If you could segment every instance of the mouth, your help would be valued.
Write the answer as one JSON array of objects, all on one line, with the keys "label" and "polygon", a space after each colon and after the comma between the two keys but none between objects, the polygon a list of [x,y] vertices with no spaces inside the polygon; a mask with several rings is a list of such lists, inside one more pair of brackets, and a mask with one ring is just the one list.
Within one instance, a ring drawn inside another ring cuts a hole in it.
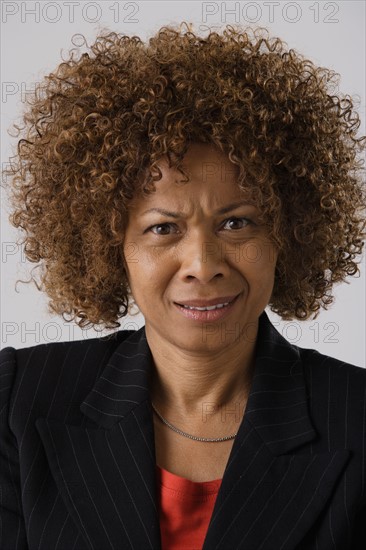
[{"label": "mouth", "polygon": [[211,299],[207,300],[199,299],[184,300],[181,302],[173,302],[176,304],[189,309],[202,310],[212,310],[218,307],[222,307],[227,305],[231,303],[236,299],[238,295],[232,295],[226,296]]},{"label": "mouth", "polygon": [[215,321],[220,319],[227,315],[233,309],[236,302],[240,294],[230,298],[232,299],[225,302],[220,302],[216,300],[218,303],[214,305],[206,306],[193,306],[174,302],[175,307],[179,310],[181,314],[187,318],[197,321]]}]

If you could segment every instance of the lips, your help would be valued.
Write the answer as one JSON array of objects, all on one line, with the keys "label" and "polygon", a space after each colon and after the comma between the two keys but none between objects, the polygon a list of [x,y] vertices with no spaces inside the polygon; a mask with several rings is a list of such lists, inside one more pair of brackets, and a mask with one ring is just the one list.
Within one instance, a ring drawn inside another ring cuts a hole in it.
[{"label": "lips", "polygon": [[[236,295],[227,305],[218,307],[214,307],[214,305],[209,309],[203,309],[208,306],[199,306],[185,307],[174,302],[174,304],[180,314],[182,315],[191,322],[197,322],[201,323],[212,322],[217,322],[230,315],[231,312],[235,309],[235,305],[239,299],[239,295]],[[231,297],[226,296],[214,300],[217,301],[226,300]],[[201,307],[202,309],[196,309]],[[202,303],[202,300],[199,302]]]},{"label": "lips", "polygon": [[225,296],[209,299],[197,299],[183,300],[179,302],[173,302],[182,306],[186,305],[192,307],[207,307],[225,303],[229,302],[229,303],[233,301],[239,294],[234,294],[236,295]]}]

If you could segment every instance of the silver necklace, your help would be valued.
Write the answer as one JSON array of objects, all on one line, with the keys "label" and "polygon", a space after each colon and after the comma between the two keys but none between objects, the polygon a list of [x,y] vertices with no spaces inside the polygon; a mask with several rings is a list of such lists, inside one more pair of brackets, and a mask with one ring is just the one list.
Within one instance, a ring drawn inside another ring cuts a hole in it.
[{"label": "silver necklace", "polygon": [[154,410],[158,416],[162,421],[164,424],[177,433],[181,435],[189,438],[194,440],[208,442],[218,442],[233,439],[236,437],[237,433],[233,434],[233,435],[220,438],[206,438],[198,437],[194,436],[182,431],[175,427],[166,420],[157,410],[153,404],[154,403],[151,403]]}]

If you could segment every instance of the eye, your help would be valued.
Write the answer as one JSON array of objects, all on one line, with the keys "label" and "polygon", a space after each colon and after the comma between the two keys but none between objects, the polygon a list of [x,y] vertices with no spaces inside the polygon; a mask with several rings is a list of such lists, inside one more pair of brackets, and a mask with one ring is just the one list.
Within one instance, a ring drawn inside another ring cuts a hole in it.
[{"label": "eye", "polygon": [[[167,223],[157,224],[153,225],[147,228],[145,232],[151,231],[154,228],[159,228],[163,227],[163,228],[171,226],[175,225],[174,224],[165,222]],[[163,235],[168,235],[171,233],[161,233],[159,232],[157,233],[153,231],[153,234],[165,236]]]},{"label": "eye", "polygon": [[[176,225],[172,223],[165,222],[160,224],[155,224],[147,228],[144,233],[151,231],[156,235],[161,236],[167,236],[171,234],[170,232],[158,232],[152,231],[153,229],[158,228],[166,228],[171,227]],[[235,231],[240,230],[244,228],[248,225],[252,223],[248,218],[244,217],[232,217],[225,220],[225,224],[232,221],[237,222],[244,222],[242,226],[242,227],[234,228]]]},{"label": "eye", "polygon": [[232,217],[225,220],[225,224],[234,220],[235,222],[239,221],[240,222],[244,221],[244,225],[241,226],[243,227],[239,227],[235,229],[235,227],[234,226],[234,230],[239,230],[244,228],[248,225],[252,223],[248,218],[244,217]]}]

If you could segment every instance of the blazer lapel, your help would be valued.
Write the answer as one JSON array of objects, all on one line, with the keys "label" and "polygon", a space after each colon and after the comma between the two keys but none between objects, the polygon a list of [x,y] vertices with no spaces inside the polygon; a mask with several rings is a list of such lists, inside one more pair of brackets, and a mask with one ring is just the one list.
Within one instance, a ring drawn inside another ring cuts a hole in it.
[{"label": "blazer lapel", "polygon": [[291,345],[276,331],[264,312],[260,319],[256,353],[255,371],[244,416],[229,457],[202,550],[233,548],[247,550],[294,550],[309,530],[321,512],[350,456],[350,452],[344,449],[312,455],[311,441],[318,436],[309,416],[306,386],[301,359],[297,348]]},{"label": "blazer lapel", "polygon": [[[263,313],[260,319],[255,371],[245,414],[230,454],[202,550],[224,549],[267,550],[294,550],[321,512],[350,456],[350,452],[344,449],[312,455],[310,442],[317,436],[309,415],[305,382],[298,350],[280,336]],[[154,363],[143,327],[130,335],[119,345],[79,409],[89,419],[86,427],[70,425],[44,418],[37,418],[36,426],[42,440],[53,477],[69,511],[90,549],[109,548],[161,549],[156,479],[154,431],[148,380]]]},{"label": "blazer lapel", "polygon": [[151,353],[147,343],[143,327],[126,338],[116,349],[102,373],[80,407],[81,412],[92,420],[87,427],[73,426],[43,418],[37,418],[36,426],[42,440],[52,474],[71,516],[83,535],[88,547],[95,550],[130,548],[159,549],[161,545],[155,475],[155,449],[152,413],[149,403],[148,382],[149,368],[152,364]]}]

